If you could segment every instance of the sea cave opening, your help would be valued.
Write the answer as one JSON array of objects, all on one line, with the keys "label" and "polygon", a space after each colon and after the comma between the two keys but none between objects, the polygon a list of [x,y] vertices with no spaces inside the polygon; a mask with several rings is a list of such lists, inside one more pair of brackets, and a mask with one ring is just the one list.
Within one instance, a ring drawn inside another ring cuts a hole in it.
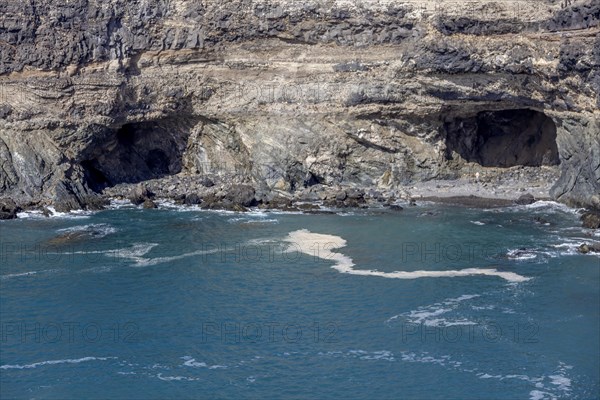
[{"label": "sea cave opening", "polygon": [[471,117],[460,117],[449,120],[444,125],[446,140],[446,159],[453,159],[453,153],[457,154],[468,162],[475,162],[485,167],[502,167],[556,165],[560,163],[558,148],[556,142],[556,126],[552,119],[541,112],[528,109],[510,109],[498,111],[482,111]]},{"label": "sea cave opening", "polygon": [[185,120],[166,119],[162,120],[125,124],[116,129],[112,129],[97,143],[92,143],[85,159],[80,162],[83,169],[88,186],[93,190],[98,192],[108,187],[123,183],[134,183],[180,173],[182,166],[182,159],[190,129],[190,122]]}]

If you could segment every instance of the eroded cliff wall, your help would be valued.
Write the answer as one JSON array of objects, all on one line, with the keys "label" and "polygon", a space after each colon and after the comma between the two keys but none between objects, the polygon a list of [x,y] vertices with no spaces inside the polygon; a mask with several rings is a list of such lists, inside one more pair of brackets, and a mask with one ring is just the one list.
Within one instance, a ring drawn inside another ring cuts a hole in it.
[{"label": "eroded cliff wall", "polygon": [[21,2],[2,0],[0,6],[0,194],[23,203],[61,203],[67,208],[85,206],[96,193],[119,183],[131,183],[173,174],[197,176],[207,174],[249,183],[262,192],[272,190],[293,191],[314,184],[393,188],[428,179],[456,178],[476,168],[505,168],[516,165],[557,166],[561,174],[551,193],[557,199],[572,205],[600,207],[600,4],[596,1],[479,1],[467,3],[440,1],[388,2],[384,1],[140,0],[33,0]]}]

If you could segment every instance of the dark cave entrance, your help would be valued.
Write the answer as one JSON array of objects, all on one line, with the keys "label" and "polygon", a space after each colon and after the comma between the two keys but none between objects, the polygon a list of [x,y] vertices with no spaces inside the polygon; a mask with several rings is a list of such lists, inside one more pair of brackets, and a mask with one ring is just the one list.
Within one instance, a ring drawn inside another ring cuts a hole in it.
[{"label": "dark cave entrance", "polygon": [[445,123],[444,128],[446,136],[446,159],[452,159],[455,152],[468,162],[475,162],[486,167],[538,166],[547,165],[556,165],[560,163],[556,139],[556,127],[552,119],[541,112],[528,109],[513,109],[498,111],[483,111],[472,117],[456,118]]},{"label": "dark cave entrance", "polygon": [[194,124],[191,120],[170,118],[164,120],[126,124],[117,129],[110,130],[99,143],[94,143],[88,150],[86,157],[80,163],[84,170],[86,181],[91,189],[98,192],[108,187],[123,183],[134,183],[180,173],[182,166],[182,156],[187,144],[189,133]]}]

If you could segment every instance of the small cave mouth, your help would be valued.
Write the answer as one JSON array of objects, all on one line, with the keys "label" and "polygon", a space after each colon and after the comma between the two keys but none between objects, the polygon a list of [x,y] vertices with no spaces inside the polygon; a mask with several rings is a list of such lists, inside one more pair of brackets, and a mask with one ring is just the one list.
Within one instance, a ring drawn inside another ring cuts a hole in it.
[{"label": "small cave mouth", "polygon": [[511,109],[499,111],[483,111],[472,117],[457,118],[447,121],[444,125],[446,141],[446,159],[453,160],[453,153],[457,153],[460,157],[469,162],[475,162],[485,167],[502,167],[556,165],[560,163],[558,148],[556,142],[557,131],[556,126],[552,119],[541,112],[528,109]]},{"label": "small cave mouth", "polygon": [[122,183],[135,183],[179,173],[182,169],[182,158],[193,123],[185,118],[169,118],[164,120],[125,124],[117,129],[111,129],[103,139],[89,147],[85,158],[80,163],[85,175],[86,183],[92,190],[99,192],[106,188]]}]

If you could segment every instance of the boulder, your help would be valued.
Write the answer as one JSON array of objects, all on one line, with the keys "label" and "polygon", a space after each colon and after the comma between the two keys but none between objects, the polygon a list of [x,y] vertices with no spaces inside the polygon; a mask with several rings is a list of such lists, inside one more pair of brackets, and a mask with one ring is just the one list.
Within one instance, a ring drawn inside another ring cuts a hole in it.
[{"label": "boulder", "polygon": [[600,227],[600,212],[588,211],[583,214],[580,218],[582,222],[583,227],[591,229],[599,229]]},{"label": "boulder", "polygon": [[202,201],[200,197],[196,194],[195,193],[191,193],[191,194],[186,195],[183,202],[187,205],[197,205],[201,203]]},{"label": "boulder", "polygon": [[347,196],[347,192],[344,190],[340,190],[335,196],[335,200],[340,201],[340,202],[346,200]]},{"label": "boulder", "polygon": [[128,198],[132,204],[136,205],[144,204],[145,200],[149,199],[154,196],[153,195],[145,186],[140,185],[135,188],[132,191],[128,197]]},{"label": "boulder", "polygon": [[274,196],[268,203],[268,208],[275,208],[292,207],[292,200],[281,196]]},{"label": "boulder", "polygon": [[243,207],[249,207],[257,205],[258,203],[255,198],[255,191],[253,187],[249,185],[233,185],[225,196],[225,199],[230,201]]},{"label": "boulder", "polygon": [[208,177],[204,177],[200,180],[200,184],[205,187],[212,187],[215,185],[213,181],[209,178]]},{"label": "boulder", "polygon": [[533,195],[529,194],[531,193],[527,193],[522,195],[516,200],[515,199],[515,204],[520,205],[528,205],[533,203],[537,201],[536,200]]},{"label": "boulder", "polygon": [[156,209],[157,207],[156,203],[154,201],[150,199],[146,199],[143,203],[143,208],[146,209]]},{"label": "boulder", "polygon": [[365,193],[363,189],[351,188],[346,190],[346,194],[348,199],[356,200],[363,203],[364,199]]},{"label": "boulder", "polygon": [[397,211],[402,211],[404,208],[401,206],[396,204],[392,204],[389,206],[390,210]]}]

